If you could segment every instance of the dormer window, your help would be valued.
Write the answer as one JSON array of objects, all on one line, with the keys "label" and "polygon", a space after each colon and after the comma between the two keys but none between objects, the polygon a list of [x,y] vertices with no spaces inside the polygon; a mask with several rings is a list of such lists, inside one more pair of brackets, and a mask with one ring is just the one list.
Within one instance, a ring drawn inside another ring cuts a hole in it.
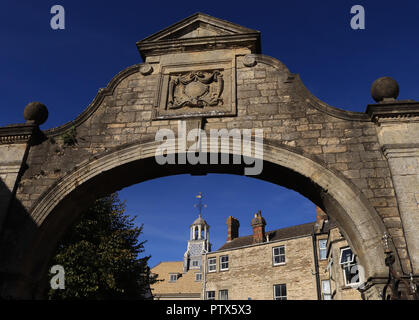
[{"label": "dormer window", "polygon": [[199,282],[202,281],[202,273],[195,273],[195,281]]},{"label": "dormer window", "polygon": [[178,278],[178,274],[176,273],[174,274],[170,274],[169,277],[170,275],[169,280],[169,282],[174,283],[172,282],[176,282]]}]

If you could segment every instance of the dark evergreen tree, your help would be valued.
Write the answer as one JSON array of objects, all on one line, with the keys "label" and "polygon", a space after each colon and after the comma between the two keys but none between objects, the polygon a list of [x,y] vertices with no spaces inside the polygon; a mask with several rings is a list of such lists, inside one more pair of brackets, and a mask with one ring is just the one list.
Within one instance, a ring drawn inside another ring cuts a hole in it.
[{"label": "dark evergreen tree", "polygon": [[135,228],[134,219],[125,214],[125,203],[121,202],[116,193],[96,201],[94,205],[81,215],[80,221],[66,235],[59,245],[50,265],[60,265],[64,267],[65,273],[65,289],[50,289],[48,293],[48,299],[147,299],[150,295],[149,285],[156,281],[155,276],[150,276],[150,270],[147,264],[150,256],[139,257],[144,251],[144,245],[145,241],[139,242],[138,238],[142,232],[143,226]]}]

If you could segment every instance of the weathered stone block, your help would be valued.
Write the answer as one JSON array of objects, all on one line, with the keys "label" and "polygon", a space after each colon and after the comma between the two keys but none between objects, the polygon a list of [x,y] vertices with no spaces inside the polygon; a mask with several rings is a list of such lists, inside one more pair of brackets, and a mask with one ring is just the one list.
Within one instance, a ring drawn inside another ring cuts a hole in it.
[{"label": "weathered stone block", "polygon": [[347,150],[346,146],[342,145],[328,145],[326,146],[322,146],[323,152],[326,153],[335,153],[346,152]]},{"label": "weathered stone block", "polygon": [[263,104],[259,105],[249,105],[247,109],[249,114],[277,114],[278,112],[278,106],[273,104]]}]

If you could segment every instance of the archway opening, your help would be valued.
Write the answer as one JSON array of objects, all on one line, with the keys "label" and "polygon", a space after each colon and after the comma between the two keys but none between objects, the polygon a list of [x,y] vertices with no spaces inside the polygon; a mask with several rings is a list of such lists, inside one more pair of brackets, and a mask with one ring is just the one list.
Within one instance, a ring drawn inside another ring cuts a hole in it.
[{"label": "archway opening", "polygon": [[[92,172],[89,167],[79,169],[90,175],[87,179],[70,179],[61,182],[68,186],[65,192],[52,203],[50,201],[48,210],[43,210],[44,216],[39,214],[42,210],[35,211],[34,218],[40,226],[40,233],[30,245],[26,268],[23,272],[38,280],[46,271],[48,259],[51,255],[59,238],[77,217],[78,214],[96,199],[131,185],[156,178],[181,174],[203,175],[213,173],[243,175],[243,164],[213,165],[157,165],[154,157],[148,156],[121,164],[115,164],[111,167],[102,164],[100,171]],[[285,149],[283,156],[292,162],[292,156],[295,155],[294,167],[281,165],[281,161],[272,160],[278,155],[273,155],[271,146],[263,163],[263,173],[255,178],[270,182],[298,192],[333,217],[351,247],[358,256],[360,263],[364,266],[366,277],[384,274],[383,255],[377,245],[383,230],[373,212],[364,203],[355,190],[350,195],[346,191],[352,187],[343,179],[331,171],[323,168],[311,159],[304,158]],[[335,178],[338,184],[332,185],[339,189],[327,190],[327,182],[333,183]],[[357,214],[356,208],[360,208],[365,211]],[[346,200],[340,197],[340,193],[345,193]],[[308,172],[301,172],[302,168],[306,168]],[[41,202],[47,203],[45,196]]]}]

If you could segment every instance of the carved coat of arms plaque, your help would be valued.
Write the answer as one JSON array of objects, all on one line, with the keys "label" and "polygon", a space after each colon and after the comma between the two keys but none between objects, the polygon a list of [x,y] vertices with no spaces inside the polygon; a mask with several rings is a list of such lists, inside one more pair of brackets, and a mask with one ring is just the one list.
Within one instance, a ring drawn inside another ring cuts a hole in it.
[{"label": "carved coat of arms plaque", "polygon": [[213,106],[222,105],[223,103],[222,95],[224,87],[223,73],[219,70],[213,71],[193,71],[185,74],[173,75],[170,78],[169,82],[168,105],[168,109],[178,109],[186,106],[194,108],[196,107],[201,108],[205,106]]},{"label": "carved coat of arms plaque", "polygon": [[158,93],[156,97],[156,109],[152,119],[167,119],[203,117],[228,116],[236,115],[236,100],[235,98],[236,92],[235,69],[233,61],[221,61],[204,63],[175,65],[164,65],[162,68]]}]

